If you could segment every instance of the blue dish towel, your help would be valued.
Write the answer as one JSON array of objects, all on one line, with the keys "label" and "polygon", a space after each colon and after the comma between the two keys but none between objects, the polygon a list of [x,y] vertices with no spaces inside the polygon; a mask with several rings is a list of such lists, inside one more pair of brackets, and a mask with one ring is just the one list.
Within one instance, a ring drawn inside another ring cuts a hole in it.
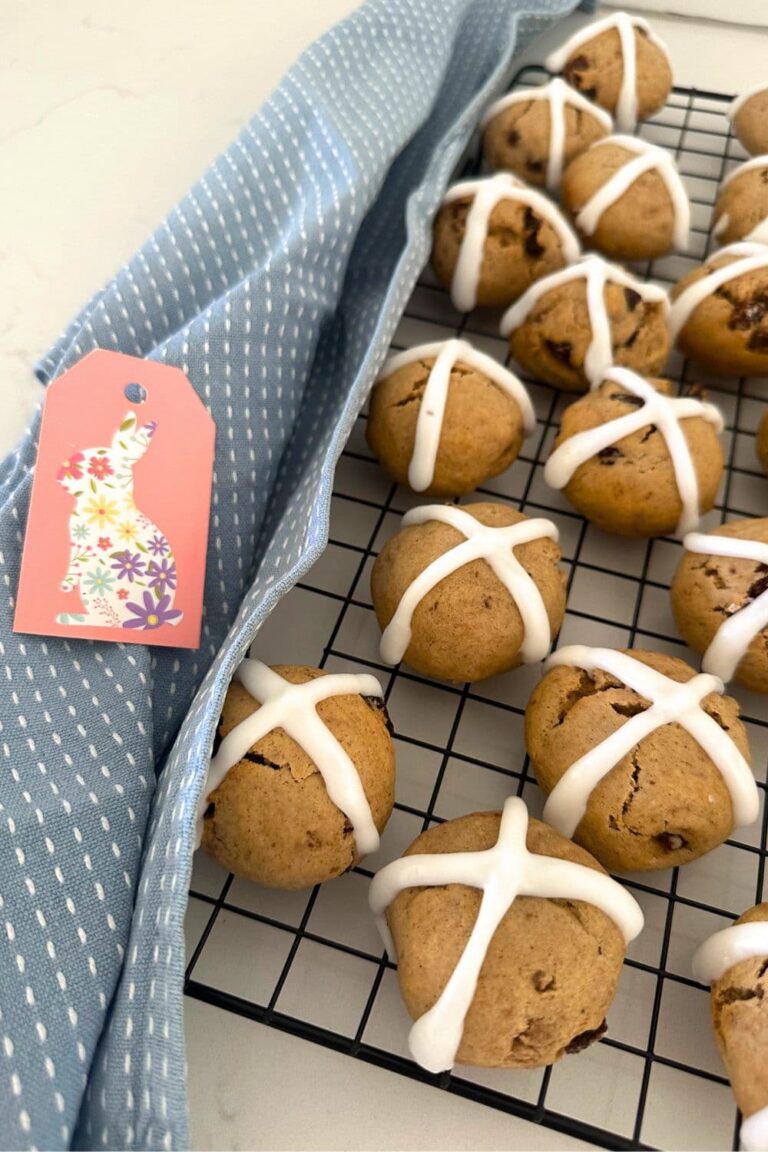
[{"label": "blue dish towel", "polygon": [[158,359],[182,367],[214,416],[218,428],[202,646],[193,652],[13,635],[11,621],[39,424],[37,417],[17,450],[0,465],[0,673],[3,683],[0,735],[0,1140],[4,1148],[182,1148],[188,1145],[182,1021],[183,923],[194,842],[195,817],[218,715],[231,674],[273,606],[318,557],[326,541],[334,466],[428,252],[432,217],[480,113],[506,80],[514,50],[577,5],[577,0],[370,0],[305,52],[261,111],[136,255],[83,309],[38,368],[47,382],[97,346]]}]

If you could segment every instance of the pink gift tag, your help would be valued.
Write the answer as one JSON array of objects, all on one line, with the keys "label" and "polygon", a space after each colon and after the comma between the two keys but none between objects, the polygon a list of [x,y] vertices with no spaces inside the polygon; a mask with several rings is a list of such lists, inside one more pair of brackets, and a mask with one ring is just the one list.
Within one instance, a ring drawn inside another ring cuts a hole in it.
[{"label": "pink gift tag", "polygon": [[15,632],[192,648],[199,647],[215,436],[214,421],[179,368],[98,349],[50,384],[47,391],[24,546],[14,625]]}]

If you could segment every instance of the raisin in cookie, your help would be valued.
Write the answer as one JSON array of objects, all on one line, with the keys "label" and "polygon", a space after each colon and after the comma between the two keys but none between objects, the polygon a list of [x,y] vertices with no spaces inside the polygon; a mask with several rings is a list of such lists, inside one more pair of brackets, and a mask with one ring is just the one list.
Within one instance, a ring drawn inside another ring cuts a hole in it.
[{"label": "raisin in cookie", "polygon": [[662,108],[671,90],[672,72],[668,51],[665,45],[652,31],[647,21],[640,17],[620,12],[605,17],[579,30],[566,43],[547,58],[546,65],[551,72],[562,72],[568,83],[615,115],[619,131],[634,132],[637,120],[646,118]]},{"label": "raisin in cookie", "polygon": [[463,506],[437,505],[419,507],[405,514],[401,530],[385,544],[374,565],[371,580],[372,601],[382,633],[381,658],[390,665],[404,659],[412,668],[425,675],[456,682],[481,680],[510,669],[521,663],[542,660],[562,622],[565,609],[565,575],[561,569],[556,527],[547,519],[529,519],[506,504],[480,503]]},{"label": "raisin in cookie", "polygon": [[453,339],[436,344],[418,346],[393,356],[384,366],[382,375],[372,391],[366,437],[374,454],[393,479],[415,491],[442,496],[459,495],[473,490],[487,479],[505,471],[518,456],[524,436],[535,428],[535,413],[521,381],[499,363],[472,347],[467,341]]},{"label": "raisin in cookie", "polygon": [[723,456],[718,436],[723,420],[715,407],[694,397],[673,398],[671,383],[662,379],[646,380],[625,368],[612,368],[606,374],[601,385],[565,409],[554,447],[545,467],[545,481],[551,486],[562,491],[581,514],[603,530],[625,536],[648,537],[689,531],[697,526],[700,514],[712,508],[723,471]]},{"label": "raisin in cookie", "polygon": [[768,902],[750,908],[730,926],[710,937],[699,949],[693,959],[693,976],[702,983],[711,985],[711,1015],[716,1042],[728,1074],[736,1101],[743,1117],[740,1134],[741,1147],[750,1152],[768,1149]]},{"label": "raisin in cookie", "polygon": [[654,375],[662,370],[669,352],[669,338],[666,321],[669,305],[666,293],[658,286],[642,282],[615,264],[610,264],[594,254],[582,258],[567,268],[538,281],[505,313],[501,323],[501,335],[508,337],[512,356],[522,367],[536,378],[564,391],[581,392],[599,383],[611,365],[625,366],[646,375]]},{"label": "raisin in cookie", "polygon": [[539,821],[529,819],[523,800],[510,797],[502,812],[478,812],[432,827],[420,835],[401,858],[384,867],[373,880],[369,899],[391,957],[397,959],[400,991],[414,1023],[408,1042],[415,1060],[431,1072],[447,1070],[456,1062],[487,1067],[532,1068],[551,1064],[565,1054],[581,1051],[606,1032],[605,1018],[617,986],[626,945],[642,929],[643,917],[635,901],[589,854]]},{"label": "raisin in cookie", "polygon": [[501,173],[495,176],[464,181],[449,188],[434,224],[432,263],[437,279],[450,290],[452,303],[459,311],[466,312],[478,307],[505,307],[520,296],[536,279],[569,263],[579,255],[578,241],[555,205],[542,194],[525,186],[510,173]]},{"label": "raisin in cookie", "polygon": [[680,350],[717,375],[760,376],[768,374],[768,245],[741,242],[728,246],[711,256],[698,268],[684,277],[673,287],[670,326],[672,336]]},{"label": "raisin in cookie", "polygon": [[482,121],[484,158],[489,168],[510,171],[534,185],[544,186],[552,193],[557,193],[564,167],[599,138],[609,134],[612,129],[611,117],[557,77],[548,84],[532,89],[518,90],[507,94],[489,108]]},{"label": "raisin in cookie", "polygon": [[739,520],[722,526],[707,534],[694,533],[685,537],[684,551],[671,586],[671,603],[678,629],[686,643],[703,655],[702,667],[725,681],[733,679],[756,691],[768,693],[768,518]]},{"label": "raisin in cookie", "polygon": [[674,248],[682,250],[686,247],[690,223],[690,207],[682,181],[669,152],[640,138],[621,135],[605,137],[575,159],[566,169],[562,183],[562,203],[585,242],[613,258],[638,260],[659,257]]},{"label": "raisin in cookie", "polygon": [[531,696],[526,711],[526,743],[536,779],[548,797],[543,819],[590,851],[608,869],[622,872],[657,870],[689,863],[721,844],[738,825],[756,820],[760,803],[749,763],[749,747],[736,700],[719,694],[715,678],[698,676],[682,659],[640,650],[624,651],[574,646],[558,650],[549,661],[549,670]]},{"label": "raisin in cookie", "polygon": [[342,874],[378,848],[380,834],[390,817],[394,800],[395,759],[381,688],[372,676],[337,675],[302,666],[268,667],[255,660],[245,660],[238,670],[225,699],[218,735],[220,743],[213,759],[201,811],[202,848],[226,869],[258,883],[284,889],[303,889]]}]

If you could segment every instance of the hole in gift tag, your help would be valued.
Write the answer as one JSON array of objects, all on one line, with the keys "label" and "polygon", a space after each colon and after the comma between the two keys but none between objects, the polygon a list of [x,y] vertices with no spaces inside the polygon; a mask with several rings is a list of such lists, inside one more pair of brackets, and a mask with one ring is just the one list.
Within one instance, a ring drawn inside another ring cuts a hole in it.
[{"label": "hole in gift tag", "polygon": [[147,399],[147,391],[143,386],[137,383],[128,383],[124,389],[124,394],[127,400],[133,404],[141,404]]}]

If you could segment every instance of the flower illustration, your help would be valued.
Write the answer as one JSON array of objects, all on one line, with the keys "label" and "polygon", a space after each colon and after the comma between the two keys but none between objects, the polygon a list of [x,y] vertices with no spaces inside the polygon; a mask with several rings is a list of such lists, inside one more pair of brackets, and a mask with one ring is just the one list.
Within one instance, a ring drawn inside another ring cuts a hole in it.
[{"label": "flower illustration", "polygon": [[117,509],[116,503],[104,497],[100,499],[93,497],[85,508],[84,513],[90,524],[96,523],[101,530],[109,524],[113,524]]},{"label": "flower illustration", "polygon": [[150,588],[154,589],[158,595],[162,594],[167,588],[176,589],[176,572],[175,563],[164,558],[161,562],[149,561],[146,573]]},{"label": "flower illustration", "polygon": [[88,527],[83,523],[77,523],[71,530],[72,539],[81,543],[88,539],[89,533]]},{"label": "flower illustration", "polygon": [[126,543],[135,541],[137,537],[137,526],[134,520],[125,520],[118,526],[117,531],[118,537]]},{"label": "flower illustration", "polygon": [[100,567],[87,573],[85,577],[86,585],[86,590],[90,595],[103,594],[110,591],[114,583],[115,577],[104,567]]},{"label": "flower illustration", "polygon": [[99,456],[95,455],[89,460],[88,473],[93,476],[98,480],[103,480],[108,476],[113,474],[113,469],[107,456]]},{"label": "flower illustration", "polygon": [[123,628],[155,629],[166,623],[175,623],[183,616],[179,609],[170,609],[171,595],[164,595],[156,603],[151,592],[145,591],[143,595],[143,606],[129,601],[126,607],[135,614],[135,618],[123,622]]},{"label": "flower illustration", "polygon": [[83,453],[74,453],[66,460],[62,464],[57,474],[57,479],[60,481],[66,479],[80,479],[83,475],[81,466],[84,458]]},{"label": "flower illustration", "polygon": [[148,543],[147,547],[151,554],[155,556],[164,556],[169,550],[169,543],[163,535],[156,533],[152,539]]},{"label": "flower illustration", "polygon": [[127,589],[121,588],[117,591],[117,597],[121,600],[126,600],[129,594]]},{"label": "flower illustration", "polygon": [[98,548],[102,550],[107,550],[112,547],[112,543],[110,537],[99,537],[97,541]]},{"label": "flower illustration", "polygon": [[127,550],[114,554],[112,568],[117,571],[118,578],[122,579],[126,579],[132,584],[135,577],[144,575],[144,570],[145,562],[141,557],[139,553],[132,554]]}]

